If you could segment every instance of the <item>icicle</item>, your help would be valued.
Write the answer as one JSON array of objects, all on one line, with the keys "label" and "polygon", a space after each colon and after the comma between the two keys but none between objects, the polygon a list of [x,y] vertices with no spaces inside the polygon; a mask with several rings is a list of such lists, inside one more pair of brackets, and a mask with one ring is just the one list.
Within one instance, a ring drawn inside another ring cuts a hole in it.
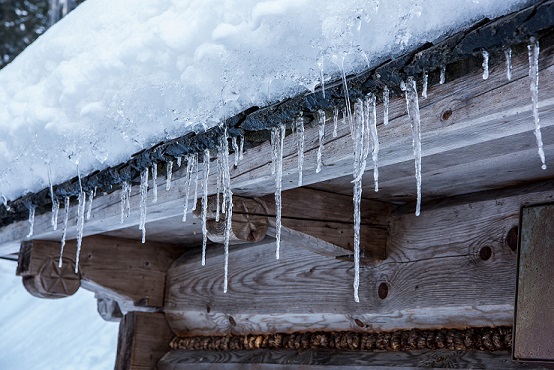
[{"label": "icicle", "polygon": [[429,96],[427,94],[428,86],[428,74],[425,70],[424,72],[423,77],[423,84],[421,96],[425,99]]},{"label": "icicle", "polygon": [[[298,186],[302,186],[303,174],[304,152],[304,120],[302,116],[296,117],[295,123],[297,135],[298,163]],[[281,151],[284,149],[280,147]]]},{"label": "icicle", "polygon": [[82,184],[81,174],[79,169],[79,165],[77,162],[77,167],[78,179],[79,189],[81,193],[83,191]]},{"label": "icicle", "polygon": [[366,99],[366,109],[369,113],[369,118],[367,123],[365,123],[369,126],[369,130],[372,146],[372,159],[374,167],[373,172],[374,176],[375,192],[378,192],[378,178],[379,174],[378,167],[378,162],[379,144],[377,128],[376,105],[376,98],[374,94],[370,94]]},{"label": "icicle", "polygon": [[446,67],[444,64],[442,67],[441,65],[440,76],[440,84],[444,84],[445,82],[446,71]]},{"label": "icicle", "polygon": [[[352,124],[353,124],[352,120],[352,116],[350,99],[349,94],[346,77],[344,67],[342,64],[341,70],[343,86],[344,94],[345,98],[347,118],[350,126],[352,129]],[[343,63],[344,65],[344,57],[343,59]]]},{"label": "icicle", "polygon": [[239,159],[239,160],[243,160],[244,148],[244,136],[241,135],[240,138]]},{"label": "icicle", "polygon": [[82,243],[85,218],[86,197],[86,193],[82,190],[78,198],[78,202],[77,233],[77,247],[75,263],[75,273],[79,272],[78,271],[80,254]]},{"label": "icicle", "polygon": [[198,198],[198,183],[199,179],[198,172],[200,171],[200,167],[198,164],[198,153],[196,153],[194,158],[196,165],[196,175],[194,181],[194,201],[192,204],[192,211],[196,210],[196,201]]},{"label": "icicle", "polygon": [[384,110],[384,125],[388,125],[389,121],[389,110],[390,98],[390,94],[388,86],[385,86],[383,92],[383,102]]},{"label": "icicle", "polygon": [[282,176],[283,172],[282,168],[283,160],[283,151],[285,132],[285,125],[280,125],[282,126],[273,128],[271,137],[272,139],[271,143],[272,147],[272,158],[273,166],[275,169],[275,187],[276,185],[275,196],[276,222],[276,259],[280,259],[280,249],[281,227],[281,210],[282,206],[281,202],[282,182]]},{"label": "icicle", "polygon": [[353,162],[354,192],[353,196],[354,208],[354,281],[353,285],[354,291],[354,298],[355,302],[359,302],[359,296],[358,292],[359,288],[360,258],[360,226],[361,222],[360,211],[360,207],[362,191],[362,176],[365,169],[366,162],[366,158],[368,154],[368,147],[369,143],[366,142],[367,135],[366,130],[366,121],[364,111],[364,107],[362,102],[359,98],[354,107],[354,121],[352,134],[353,138],[354,155]]},{"label": "icicle", "polygon": [[[192,174],[194,170],[197,166],[197,154],[187,156],[187,164],[185,178],[185,196],[184,209],[182,221],[185,222],[187,218],[190,190],[190,185],[192,178]],[[196,196],[194,201],[196,204]]]},{"label": "icicle", "polygon": [[[57,198],[54,194],[52,179],[51,174],[51,170],[50,163],[47,163],[48,180],[49,180],[50,195],[52,204],[51,219],[51,223],[53,230],[57,230],[57,222],[59,207],[59,202]],[[9,207],[6,207],[7,210],[9,210]]]},{"label": "icicle", "polygon": [[58,266],[60,269],[62,266],[62,260],[64,249],[66,242],[67,229],[69,216],[70,198],[69,196],[66,196],[64,200],[64,211],[63,230],[61,242],[60,255]]},{"label": "icicle", "polygon": [[336,138],[338,135],[338,131],[337,133],[338,127],[338,117],[339,111],[337,107],[335,107],[333,111],[333,138]]},{"label": "icicle", "polygon": [[224,235],[224,293],[226,293],[228,289],[228,272],[229,250],[229,246],[232,224],[232,215],[233,207],[231,185],[229,167],[229,149],[227,139],[227,130],[226,128],[222,139],[220,151],[222,166],[223,203],[226,209],[226,219]]},{"label": "icicle", "polygon": [[30,227],[29,228],[29,232],[27,236],[25,237],[29,238],[33,236],[34,228],[35,215],[35,211],[36,207],[32,205],[30,205],[29,208],[29,223]]},{"label": "icicle", "polygon": [[318,65],[320,69],[320,75],[321,81],[322,95],[325,100],[325,84],[324,77],[323,62],[323,58],[322,58],[318,61]]},{"label": "icicle", "polygon": [[52,209],[51,214],[52,212],[51,223],[54,231],[57,230],[58,217],[59,209],[59,201],[56,196],[52,201]]},{"label": "icicle", "polygon": [[94,190],[90,190],[89,195],[89,199],[86,215],[86,220],[88,220],[91,218],[93,201],[94,195]]},{"label": "icicle", "polygon": [[487,80],[489,76],[489,53],[486,51],[484,50],[482,51],[483,61],[482,65],[483,69],[483,76],[482,76],[484,80]]},{"label": "icicle", "polygon": [[321,171],[322,163],[322,154],[324,147],[325,122],[326,118],[325,113],[322,109],[318,111],[319,121],[319,145],[317,153],[317,162],[316,173],[319,173]]},{"label": "icicle", "polygon": [[506,76],[509,82],[512,78],[512,65],[511,61],[512,55],[512,49],[510,48],[508,48],[504,50],[504,52],[506,59]]},{"label": "icicle", "polygon": [[530,88],[532,96],[532,107],[535,129],[534,133],[535,133],[538,149],[538,153],[542,163],[541,169],[546,170],[547,168],[545,161],[545,156],[543,146],[539,116],[538,106],[539,100],[538,96],[539,78],[539,42],[533,37],[532,37],[528,46],[529,62],[529,74],[531,81]]},{"label": "icicle", "polygon": [[167,162],[166,182],[166,191],[169,191],[171,188],[172,179],[173,167],[173,161],[168,161],[170,162]]},{"label": "icicle", "polygon": [[145,243],[146,237],[146,230],[145,223],[146,225],[147,205],[147,200],[148,184],[149,172],[148,167],[143,170],[141,174],[140,193],[140,213],[139,228],[142,232],[142,243]]},{"label": "icicle", "polygon": [[2,196],[2,202],[6,210],[6,211],[10,211],[11,207],[8,205],[8,201],[6,197],[3,194]]},{"label": "icicle", "polygon": [[410,111],[412,135],[412,139],[415,162],[415,174],[417,186],[417,201],[415,215],[420,216],[421,198],[421,185],[422,181],[421,174],[421,144],[420,121],[420,115],[416,84],[413,78],[409,77],[404,87],[408,104],[408,110]]},{"label": "icicle", "polygon": [[131,187],[130,183],[129,183],[125,181],[122,185],[120,197],[121,210],[121,214],[120,223],[124,223],[124,218],[130,216],[130,203]]},{"label": "icicle", "polygon": [[222,181],[223,176],[222,159],[222,152],[224,149],[222,145],[220,145],[220,147],[217,153],[216,160],[216,175],[217,173],[216,180],[217,178],[216,185],[216,214],[215,218],[216,222],[219,222],[220,216],[220,197]]},{"label": "icicle", "polygon": [[152,203],[157,203],[158,196],[157,185],[157,164],[155,161],[152,165],[152,188],[153,196]]},{"label": "icicle", "polygon": [[234,166],[235,168],[238,167],[239,155],[239,149],[236,136],[231,137],[231,141],[234,153]]},{"label": "icicle", "polygon": [[203,167],[204,165],[203,178],[203,185],[202,208],[202,231],[203,235],[202,254],[202,266],[205,266],[206,260],[207,233],[207,214],[208,192],[208,181],[210,169],[210,152],[208,148],[204,152]]},{"label": "icicle", "polygon": [[182,164],[182,157],[180,156],[178,157],[177,157],[176,161],[178,168],[180,168]]}]

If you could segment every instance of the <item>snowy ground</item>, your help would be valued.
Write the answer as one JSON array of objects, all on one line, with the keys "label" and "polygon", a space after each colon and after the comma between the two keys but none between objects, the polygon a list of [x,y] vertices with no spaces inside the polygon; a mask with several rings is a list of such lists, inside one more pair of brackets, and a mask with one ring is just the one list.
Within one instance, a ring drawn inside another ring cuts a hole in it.
[{"label": "snowy ground", "polygon": [[104,322],[96,311],[96,301],[92,293],[81,288],[74,296],[58,300],[39,299],[32,296],[24,289],[20,278],[15,276],[16,263],[0,259],[0,369],[5,370],[102,370],[113,369],[116,356],[118,323]]},{"label": "snowy ground", "polygon": [[132,154],[162,141],[215,125],[223,119],[252,106],[263,106],[312,89],[323,81],[362,69],[376,60],[385,59],[483,18],[499,16],[522,6],[528,0],[465,0],[447,1],[425,0],[349,0],[338,2],[330,0],[229,0],[153,1],[137,2],[133,0],[88,0],[43,35],[0,73],[0,194],[12,200],[28,192],[35,192],[48,187],[48,162],[55,185],[73,177],[127,161]]}]

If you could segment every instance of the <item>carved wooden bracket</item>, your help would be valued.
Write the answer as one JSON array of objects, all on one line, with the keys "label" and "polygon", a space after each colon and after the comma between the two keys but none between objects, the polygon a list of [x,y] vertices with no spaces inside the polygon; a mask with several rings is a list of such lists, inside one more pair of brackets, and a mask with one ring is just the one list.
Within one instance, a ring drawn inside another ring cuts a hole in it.
[{"label": "carved wooden bracket", "polygon": [[61,268],[59,265],[60,243],[49,241],[25,241],[21,246],[16,274],[22,277],[23,283],[28,292],[34,296],[42,298],[61,298],[73,295],[81,286],[96,293],[98,298],[98,307],[100,315],[107,320],[117,320],[122,316],[122,312],[141,310],[152,310],[163,306],[166,271],[173,261],[181,254],[182,250],[179,246],[151,243],[142,244],[138,241],[96,236],[83,239],[80,257],[79,270],[75,272],[76,241],[68,241],[65,247]]},{"label": "carved wooden bracket", "polygon": [[[282,192],[282,234],[287,242],[310,249],[319,253],[336,257],[348,257],[353,249],[354,230],[353,219],[353,202],[350,196],[303,188]],[[275,236],[275,202],[273,195],[253,199],[233,196],[233,217],[230,244],[260,242],[266,235]],[[386,248],[389,218],[393,208],[391,204],[364,199],[361,215],[362,224],[360,229],[361,247],[365,262],[386,259]],[[220,213],[219,221],[215,221],[217,209],[217,196],[210,196],[207,202],[207,222],[208,238],[214,243],[223,243],[226,220],[226,214]],[[197,218],[202,218],[202,200],[199,200],[194,214]]]}]

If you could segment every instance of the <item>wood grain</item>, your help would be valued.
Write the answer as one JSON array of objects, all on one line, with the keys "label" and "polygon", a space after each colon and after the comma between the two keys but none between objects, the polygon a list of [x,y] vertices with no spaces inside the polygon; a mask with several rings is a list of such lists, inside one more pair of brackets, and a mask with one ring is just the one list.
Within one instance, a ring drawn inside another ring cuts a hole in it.
[{"label": "wood grain", "polygon": [[120,323],[118,339],[117,358],[116,356],[115,370],[150,370],[155,369],[158,362],[169,349],[169,342],[172,336],[171,331],[168,326],[164,314],[160,313],[131,312],[125,315]]},{"label": "wood grain", "polygon": [[[97,236],[83,239],[79,265],[79,273],[75,274],[68,266],[75,267],[76,242],[67,242],[64,250],[62,270],[70,278],[80,280],[81,286],[106,297],[112,298],[119,302],[130,301],[131,306],[154,307],[163,307],[166,272],[170,265],[182,252],[181,248],[154,243],[148,243],[144,245],[137,241]],[[32,278],[37,281],[45,278],[45,267],[53,266],[55,271],[59,260],[60,243],[36,240],[24,243],[22,256],[18,265],[17,274],[25,279]],[[77,289],[72,289],[69,293],[73,294]]]},{"label": "wood grain", "polygon": [[222,369],[229,370],[250,369],[285,370],[308,369],[312,370],[336,368],[351,370],[358,369],[409,369],[432,368],[462,368],[485,369],[537,369],[541,366],[520,364],[511,361],[508,351],[489,352],[467,351],[421,351],[372,353],[320,351],[268,350],[217,352],[203,351],[188,351],[180,350],[170,352],[161,359],[158,365],[158,370],[182,370],[189,369],[192,365],[196,369]]}]

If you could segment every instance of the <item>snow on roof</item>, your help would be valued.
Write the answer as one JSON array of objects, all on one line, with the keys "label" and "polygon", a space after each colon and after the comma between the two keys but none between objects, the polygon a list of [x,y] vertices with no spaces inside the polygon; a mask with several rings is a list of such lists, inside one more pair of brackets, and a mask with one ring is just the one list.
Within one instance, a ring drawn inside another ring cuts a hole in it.
[{"label": "snow on roof", "polygon": [[314,0],[232,1],[202,0],[180,1],[88,0],[49,30],[0,73],[0,194],[12,200],[30,192],[36,192],[49,186],[48,167],[55,185],[71,178],[125,162],[135,153],[166,140],[213,127],[223,120],[252,106],[265,106],[312,89],[324,80],[336,79],[343,71],[347,74],[361,70],[380,60],[392,57],[427,41],[432,41],[483,18],[500,16],[528,4],[523,0],[463,0],[438,2],[433,0],[343,1]]}]

